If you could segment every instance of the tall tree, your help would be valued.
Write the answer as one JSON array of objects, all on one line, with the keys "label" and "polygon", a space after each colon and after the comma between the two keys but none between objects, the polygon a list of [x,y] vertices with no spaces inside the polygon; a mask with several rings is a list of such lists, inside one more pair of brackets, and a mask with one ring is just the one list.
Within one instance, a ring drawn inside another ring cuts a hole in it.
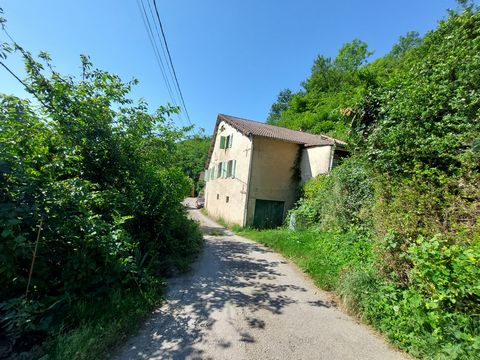
[{"label": "tall tree", "polygon": [[267,119],[267,123],[274,125],[278,124],[279,120],[281,119],[282,113],[287,110],[290,102],[293,96],[292,90],[288,89],[281,90],[277,97],[277,101],[273,104],[272,104],[270,112]]}]

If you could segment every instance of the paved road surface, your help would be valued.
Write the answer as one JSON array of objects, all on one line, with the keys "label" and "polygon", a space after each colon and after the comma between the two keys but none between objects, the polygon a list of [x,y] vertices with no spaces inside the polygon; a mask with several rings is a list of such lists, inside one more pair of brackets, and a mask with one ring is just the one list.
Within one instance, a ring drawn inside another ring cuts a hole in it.
[{"label": "paved road surface", "polygon": [[[136,336],[128,340],[113,357],[117,360],[136,359],[305,359],[405,359],[404,355],[391,349],[380,337],[336,308],[325,293],[315,287],[298,268],[279,255],[256,243],[230,233],[195,209],[189,208],[190,216],[200,222],[205,235],[204,250],[190,273],[170,280],[167,295],[167,302],[153,314]],[[187,199],[188,204],[193,205],[192,199]]]}]

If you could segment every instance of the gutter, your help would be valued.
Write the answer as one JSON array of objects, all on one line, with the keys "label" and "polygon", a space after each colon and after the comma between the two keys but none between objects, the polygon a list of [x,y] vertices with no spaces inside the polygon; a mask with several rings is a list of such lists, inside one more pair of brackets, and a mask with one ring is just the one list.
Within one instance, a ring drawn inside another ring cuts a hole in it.
[{"label": "gutter", "polygon": [[251,149],[249,165],[248,176],[246,193],[246,197],[244,211],[243,224],[241,226],[246,227],[247,220],[248,206],[250,195],[250,188],[252,173],[253,152],[254,150],[253,141],[253,137],[250,133],[249,137],[251,142]]}]

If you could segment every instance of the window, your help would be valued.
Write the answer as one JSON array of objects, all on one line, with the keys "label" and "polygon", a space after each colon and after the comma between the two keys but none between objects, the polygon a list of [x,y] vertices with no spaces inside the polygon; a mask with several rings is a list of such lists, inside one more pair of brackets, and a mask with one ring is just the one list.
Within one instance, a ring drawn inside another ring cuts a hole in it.
[{"label": "window", "polygon": [[233,135],[229,135],[228,137],[227,135],[226,142],[226,146],[224,147],[228,148],[231,148],[232,146],[233,139]]},{"label": "window", "polygon": [[231,160],[227,162],[226,177],[229,178],[234,178],[235,176],[235,174],[236,160]]},{"label": "window", "polygon": [[230,135],[226,137],[225,136],[221,136],[220,139],[220,149],[225,149],[230,148],[232,147],[233,139],[233,135]]},{"label": "window", "polygon": [[217,167],[217,171],[216,178],[218,178],[222,177],[222,168],[223,163],[221,163],[223,162],[219,163]]},{"label": "window", "polygon": [[229,201],[229,196],[226,196],[226,203],[230,202]]},{"label": "window", "polygon": [[218,193],[217,195],[217,200],[218,200],[220,196],[219,195]]}]

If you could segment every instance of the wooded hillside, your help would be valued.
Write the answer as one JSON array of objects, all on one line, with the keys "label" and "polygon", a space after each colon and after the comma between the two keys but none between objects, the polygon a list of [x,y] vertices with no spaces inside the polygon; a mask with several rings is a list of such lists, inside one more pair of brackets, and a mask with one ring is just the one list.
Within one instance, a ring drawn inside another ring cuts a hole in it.
[{"label": "wooded hillside", "polygon": [[[343,46],[334,59],[319,56],[315,59],[310,77],[302,83],[302,90],[296,93],[284,89],[271,110],[268,123],[335,136],[348,142],[352,156],[326,176],[321,176],[305,184],[303,197],[292,214],[299,230],[296,238],[305,238],[301,260],[303,265],[323,285],[337,290],[352,310],[381,330],[396,344],[418,357],[475,359],[480,353],[480,117],[480,11],[472,5],[467,5],[459,12],[451,11],[446,19],[439,22],[438,27],[421,38],[414,31],[399,39],[389,54],[368,63],[370,51],[364,42],[356,40]],[[263,241],[277,248],[299,253],[281,240],[275,242],[265,232]],[[290,238],[295,235],[281,231],[274,236]],[[353,255],[360,245],[362,257]],[[327,255],[315,249],[328,248]],[[333,238],[325,236],[325,232],[336,234]]]}]

